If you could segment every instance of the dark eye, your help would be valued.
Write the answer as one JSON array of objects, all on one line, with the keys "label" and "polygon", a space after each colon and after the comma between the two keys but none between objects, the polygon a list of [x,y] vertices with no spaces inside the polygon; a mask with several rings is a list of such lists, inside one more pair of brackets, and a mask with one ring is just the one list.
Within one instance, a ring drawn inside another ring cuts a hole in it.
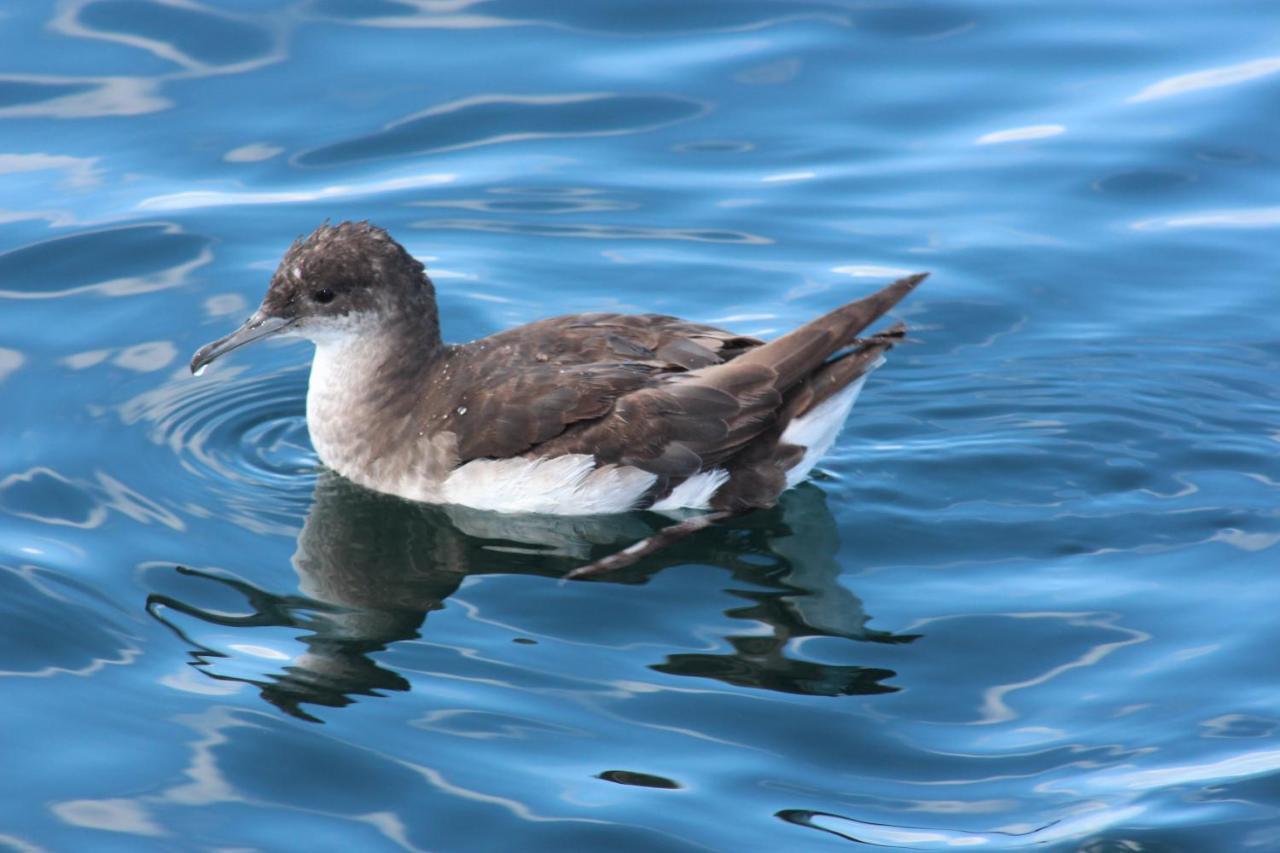
[{"label": "dark eye", "polygon": [[323,288],[315,291],[311,294],[313,301],[322,304],[326,304],[331,302],[335,299],[335,294],[331,289]]}]

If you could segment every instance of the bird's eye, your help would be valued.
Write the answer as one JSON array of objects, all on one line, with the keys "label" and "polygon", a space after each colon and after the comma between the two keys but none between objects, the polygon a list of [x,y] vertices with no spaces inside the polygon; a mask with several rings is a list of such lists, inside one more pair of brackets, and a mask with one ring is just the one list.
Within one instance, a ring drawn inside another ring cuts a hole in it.
[{"label": "bird's eye", "polygon": [[316,303],[325,304],[332,302],[335,298],[335,294],[330,288],[322,288],[312,293],[312,298]]}]

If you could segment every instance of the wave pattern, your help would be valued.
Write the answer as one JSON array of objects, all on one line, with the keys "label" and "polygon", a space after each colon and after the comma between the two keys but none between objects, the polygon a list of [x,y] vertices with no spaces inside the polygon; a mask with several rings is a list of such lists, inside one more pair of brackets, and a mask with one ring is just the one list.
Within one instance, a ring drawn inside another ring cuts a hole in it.
[{"label": "wave pattern", "polygon": [[[1151,4],[921,2],[410,0],[210,3],[205,0],[73,0],[6,4],[0,23],[0,401],[0,727],[12,744],[0,782],[4,849],[423,849],[636,850],[1037,849],[1082,851],[1263,850],[1279,848],[1280,698],[1275,681],[1280,416],[1274,103],[1280,77],[1273,1],[1186,5],[1154,16]],[[432,271],[448,338],[465,339],[552,314],[603,309],[667,312],[768,337],[909,271],[934,275],[898,312],[910,335],[869,382],[850,425],[814,479],[770,510],[712,529],[603,582],[560,584],[562,574],[671,522],[654,514],[564,520],[425,507],[362,491],[318,466],[303,423],[307,347],[247,347],[192,379],[183,357],[252,310],[284,248],[323,219],[370,219],[391,229]]]}]

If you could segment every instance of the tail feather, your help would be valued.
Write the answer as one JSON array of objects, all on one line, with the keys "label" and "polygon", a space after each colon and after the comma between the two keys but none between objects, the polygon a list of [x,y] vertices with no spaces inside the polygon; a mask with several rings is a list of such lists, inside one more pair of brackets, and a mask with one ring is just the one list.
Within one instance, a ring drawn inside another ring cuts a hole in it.
[{"label": "tail feather", "polygon": [[884,354],[905,337],[906,324],[898,323],[885,331],[864,339],[856,340],[857,348],[822,364],[805,379],[789,394],[779,417],[779,427],[784,429],[792,419],[803,416],[876,367]]},{"label": "tail feather", "polygon": [[789,390],[772,428],[758,437],[729,463],[729,479],[713,497],[711,505],[715,510],[741,512],[753,508],[772,505],[782,491],[806,475],[834,437],[834,432],[818,438],[814,447],[793,443],[794,437],[788,434],[788,427],[817,410],[821,405],[857,383],[878,365],[884,353],[905,335],[905,324],[898,324],[859,343],[857,348],[832,360],[824,362]]},{"label": "tail feather", "polygon": [[831,356],[851,343],[861,332],[891,309],[927,277],[929,273],[920,273],[903,278],[867,297],[845,305],[799,327],[787,334],[736,358],[730,365],[743,367],[758,365],[771,368],[778,373],[777,387],[787,389],[818,368]]},{"label": "tail feather", "polygon": [[[656,474],[664,486],[712,469],[725,468],[731,476],[712,501],[713,510],[734,510],[770,504],[785,486],[784,472],[792,466],[778,454],[794,453],[777,442],[788,422],[858,379],[901,334],[900,328],[862,340],[857,336],[913,290],[927,275],[919,274],[905,278],[865,298],[843,306],[779,338],[721,363],[670,376],[659,383],[622,396],[607,416],[568,437],[557,449],[567,453],[591,452],[600,463],[626,465]],[[837,355],[850,347],[856,348],[844,356]]]}]

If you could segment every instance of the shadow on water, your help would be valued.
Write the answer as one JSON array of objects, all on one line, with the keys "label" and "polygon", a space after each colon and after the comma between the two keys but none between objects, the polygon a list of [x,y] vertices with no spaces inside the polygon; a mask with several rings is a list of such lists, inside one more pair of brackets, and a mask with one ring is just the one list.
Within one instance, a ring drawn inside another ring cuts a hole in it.
[{"label": "shadow on water", "polygon": [[[233,614],[192,604],[170,594],[151,594],[147,611],[192,646],[193,665],[213,679],[254,684],[267,701],[293,716],[318,721],[302,704],[341,708],[357,697],[409,690],[409,680],[370,657],[393,643],[421,637],[425,620],[472,575],[521,574],[557,578],[584,562],[617,550],[671,522],[650,513],[595,517],[507,516],[459,508],[422,505],[367,491],[329,472],[322,472],[292,562],[299,577],[298,593],[276,594],[235,579],[178,565],[175,570],[188,578],[220,585],[242,596],[248,610]],[[784,653],[790,639],[819,635],[882,643],[906,643],[918,638],[870,629],[860,600],[839,583],[838,535],[823,492],[812,485],[787,492],[779,506],[726,528],[714,528],[598,582],[638,584],[670,566],[695,562],[726,568],[734,582],[754,588],[731,590],[747,603],[725,615],[769,626],[771,632],[727,637],[731,654],[678,654],[650,666],[655,670],[677,676],[714,679],[734,685],[797,694],[833,696],[894,692],[892,670],[795,660]],[[305,652],[273,672],[233,675],[219,671],[219,661],[231,655],[195,640],[172,614],[222,628],[243,629],[271,627],[297,630]]]}]

